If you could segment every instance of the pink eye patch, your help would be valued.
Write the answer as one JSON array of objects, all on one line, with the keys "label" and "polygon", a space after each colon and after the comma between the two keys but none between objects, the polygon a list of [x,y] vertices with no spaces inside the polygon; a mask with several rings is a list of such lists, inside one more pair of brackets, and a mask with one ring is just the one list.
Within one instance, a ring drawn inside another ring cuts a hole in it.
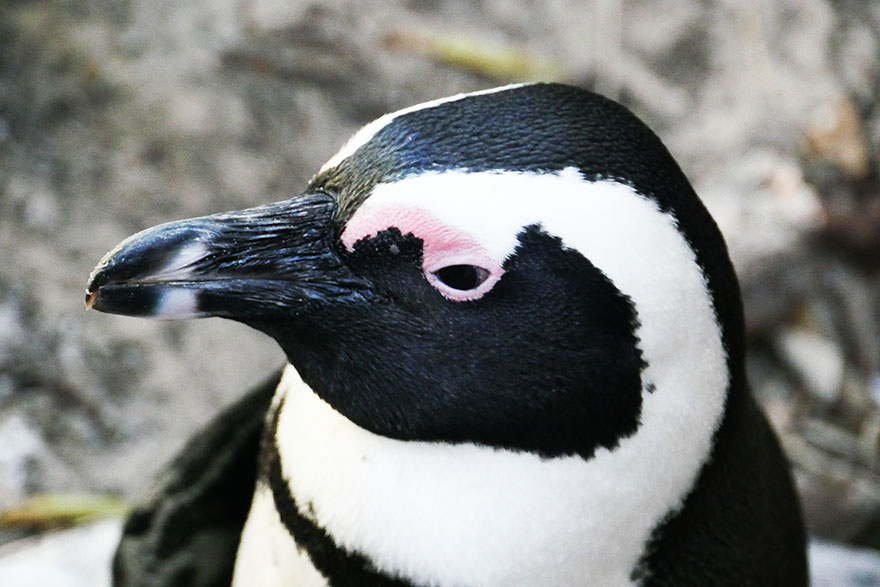
[{"label": "pink eye patch", "polygon": [[423,209],[415,207],[388,206],[371,208],[365,206],[351,217],[340,238],[347,249],[352,250],[355,243],[364,238],[372,237],[389,228],[396,227],[403,235],[412,234],[423,241],[423,270],[427,280],[447,298],[457,301],[477,300],[493,287],[503,273],[500,262],[490,257],[482,246],[473,236],[442,222]]}]

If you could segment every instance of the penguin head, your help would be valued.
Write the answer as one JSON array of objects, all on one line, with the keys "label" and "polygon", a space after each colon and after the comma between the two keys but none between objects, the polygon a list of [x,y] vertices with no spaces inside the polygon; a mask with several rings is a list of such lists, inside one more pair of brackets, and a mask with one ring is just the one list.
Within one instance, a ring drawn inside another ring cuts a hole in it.
[{"label": "penguin head", "polygon": [[314,393],[360,427],[394,439],[474,443],[554,457],[574,454],[589,458],[637,433],[647,419],[671,418],[684,433],[693,425],[715,428],[728,391],[742,385],[742,313],[736,280],[720,233],[676,163],[657,137],[626,108],[590,92],[556,83],[505,87],[431,102],[386,115],[363,128],[318,172],[301,196],[266,206],[161,225],[132,236],[106,255],[88,280],[87,305],[106,312],[165,318],[219,316],[244,322],[274,337]]}]

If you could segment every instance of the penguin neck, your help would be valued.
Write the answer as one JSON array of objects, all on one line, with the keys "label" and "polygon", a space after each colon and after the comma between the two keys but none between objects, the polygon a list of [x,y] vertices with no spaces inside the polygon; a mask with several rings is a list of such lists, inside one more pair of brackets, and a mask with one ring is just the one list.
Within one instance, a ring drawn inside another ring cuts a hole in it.
[{"label": "penguin neck", "polygon": [[[469,444],[401,441],[379,436],[355,425],[315,394],[291,365],[287,367],[276,396],[274,422],[280,487],[272,487],[277,506],[283,489],[301,515],[327,534],[341,554],[354,553],[374,570],[418,584],[447,585],[574,585],[588,575],[598,584],[629,585],[654,529],[684,502],[711,450],[712,438],[723,410],[725,389],[703,390],[699,400],[681,405],[675,399],[687,393],[666,393],[664,372],[652,373],[652,391],[645,391],[641,428],[613,450],[600,449],[589,461],[575,455],[548,459],[532,454]],[[299,545],[309,550],[308,540],[287,525]]]}]

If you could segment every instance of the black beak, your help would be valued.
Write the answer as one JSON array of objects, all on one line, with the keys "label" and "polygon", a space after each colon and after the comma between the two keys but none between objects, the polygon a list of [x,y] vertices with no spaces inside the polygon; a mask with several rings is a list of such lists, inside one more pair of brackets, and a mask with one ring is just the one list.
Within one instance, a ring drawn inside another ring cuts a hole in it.
[{"label": "black beak", "polygon": [[341,260],[336,252],[333,219],[336,204],[332,197],[322,193],[308,193],[294,199],[249,209],[168,223],[145,230],[126,239],[104,257],[92,273],[87,284],[86,306],[103,312],[170,319],[219,316],[246,322],[262,321],[307,310],[309,305],[347,298],[363,299],[367,292],[367,284],[355,276]]}]

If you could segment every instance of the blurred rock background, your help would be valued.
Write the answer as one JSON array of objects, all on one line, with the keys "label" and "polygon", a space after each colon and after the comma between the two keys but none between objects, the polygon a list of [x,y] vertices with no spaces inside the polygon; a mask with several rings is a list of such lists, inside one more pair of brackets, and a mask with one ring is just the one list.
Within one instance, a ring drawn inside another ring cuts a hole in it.
[{"label": "blurred rock background", "polygon": [[[215,321],[159,323],[84,312],[85,279],[102,254],[131,233],[163,221],[255,205],[292,196],[356,128],[380,114],[429,99],[527,79],[561,80],[598,90],[627,104],[664,139],[721,225],[741,277],[749,330],[751,379],[793,462],[811,533],[829,542],[880,550],[880,3],[855,0],[704,1],[696,0],[324,0],[4,0],[0,10],[0,543],[0,584],[96,585],[107,579],[76,574],[67,563],[24,556],[34,533],[113,514],[146,493],[151,479],[183,440],[283,358],[268,339],[237,324]],[[869,550],[853,551],[817,543],[818,584],[880,585],[877,559]],[[115,530],[104,524],[92,550],[105,565]],[[29,564],[43,572],[61,569],[53,580],[7,570]]]}]

